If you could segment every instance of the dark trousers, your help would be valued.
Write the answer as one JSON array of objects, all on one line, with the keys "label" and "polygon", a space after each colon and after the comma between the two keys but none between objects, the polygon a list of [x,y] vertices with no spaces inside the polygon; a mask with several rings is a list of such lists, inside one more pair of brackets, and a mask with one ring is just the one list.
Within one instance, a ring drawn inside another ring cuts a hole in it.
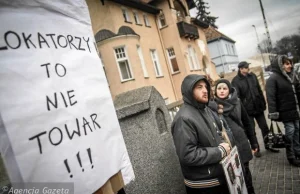
[{"label": "dark trousers", "polygon": [[[263,111],[262,113],[254,115],[249,116],[251,124],[254,128],[255,130],[255,123],[254,119],[255,119],[261,131],[263,137],[266,137],[264,136],[268,135],[269,131],[269,127],[268,127]],[[259,150],[261,149],[259,148],[258,148]],[[256,136],[256,133],[255,134]]]},{"label": "dark trousers", "polygon": [[295,158],[300,156],[300,152],[299,133],[299,120],[294,120],[296,121],[283,122],[285,129],[285,141],[286,151],[286,155],[288,159],[295,159]]},{"label": "dark trousers", "polygon": [[217,187],[205,188],[198,189],[187,187],[186,185],[186,190],[187,194],[230,194],[227,184],[223,184],[225,185],[215,186]]},{"label": "dark trousers", "polygon": [[244,163],[244,173],[245,183],[247,188],[248,194],[254,194],[255,192],[252,181],[252,177],[251,172],[249,166],[249,162],[245,162],[247,163]]}]

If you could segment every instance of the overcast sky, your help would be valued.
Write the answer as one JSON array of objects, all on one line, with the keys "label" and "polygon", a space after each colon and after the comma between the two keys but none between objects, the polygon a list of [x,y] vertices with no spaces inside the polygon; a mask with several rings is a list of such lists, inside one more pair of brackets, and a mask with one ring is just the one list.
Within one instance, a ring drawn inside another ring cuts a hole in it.
[{"label": "overcast sky", "polygon": [[[262,15],[260,7],[259,0],[205,0],[205,2],[209,3],[211,15],[219,17],[216,22],[219,31],[236,41],[236,46],[240,61],[257,54],[257,41],[254,29],[252,25],[256,26],[257,31],[260,41],[267,37],[262,33],[265,33],[265,29]],[[297,33],[300,26],[300,0],[262,0],[270,34],[273,45],[278,40],[284,36]],[[195,16],[196,11],[192,10],[190,15]]]}]

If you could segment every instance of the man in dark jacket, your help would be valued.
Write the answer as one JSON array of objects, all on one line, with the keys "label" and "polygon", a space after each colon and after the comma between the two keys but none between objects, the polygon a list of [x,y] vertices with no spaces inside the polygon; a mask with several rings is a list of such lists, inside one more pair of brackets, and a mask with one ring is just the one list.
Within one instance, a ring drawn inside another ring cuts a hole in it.
[{"label": "man in dark jacket", "polygon": [[225,194],[229,194],[224,172],[220,163],[220,162],[226,155],[230,153],[230,147],[228,143],[223,143],[218,133],[218,128],[216,122],[211,113],[211,111],[207,106],[210,94],[210,84],[204,76],[198,75],[188,75],[183,81],[181,88],[184,104],[176,115],[172,124],[172,134],[177,153],[181,166],[187,191],[188,194],[211,194],[216,193]]},{"label": "man in dark jacket", "polygon": [[[260,129],[264,138],[269,132],[269,128],[265,119],[264,112],[266,109],[266,102],[262,91],[257,78],[255,74],[251,72],[249,74],[249,63],[245,61],[241,61],[238,66],[239,70],[237,75],[233,79],[231,84],[237,91],[238,95],[248,114],[252,125],[253,125],[255,129],[255,123],[254,119],[256,120]],[[279,152],[279,150],[271,148],[265,146],[266,149],[273,152]],[[254,154],[257,158],[261,156],[260,150],[258,147],[258,151]]]},{"label": "man in dark jacket", "polygon": [[278,55],[272,62],[271,65],[273,73],[267,81],[266,86],[266,91],[268,103],[269,111],[269,117],[270,119],[283,122],[285,128],[286,142],[286,155],[288,160],[290,164],[296,166],[300,166],[300,160],[296,159],[300,157],[299,129],[299,120],[300,116],[299,103],[300,89],[298,76],[293,73],[292,64],[291,60],[288,59],[287,56],[282,56]]}]

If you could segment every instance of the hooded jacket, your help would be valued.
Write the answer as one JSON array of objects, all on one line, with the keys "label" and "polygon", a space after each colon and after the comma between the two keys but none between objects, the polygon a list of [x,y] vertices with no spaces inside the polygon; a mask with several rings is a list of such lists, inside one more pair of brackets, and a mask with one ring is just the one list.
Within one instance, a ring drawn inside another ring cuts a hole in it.
[{"label": "hooded jacket", "polygon": [[245,76],[240,73],[240,71],[238,71],[238,73],[233,79],[231,83],[234,88],[236,88],[238,96],[247,111],[248,115],[252,116],[263,113],[266,108],[266,102],[262,91],[256,76],[255,74],[251,72],[249,73]]},{"label": "hooded jacket", "polygon": [[268,104],[269,113],[271,114],[275,113],[279,113],[279,118],[274,120],[286,122],[300,119],[299,103],[298,105],[300,93],[299,88],[299,83],[298,76],[294,75],[293,70],[289,75],[284,71],[282,66],[283,62],[282,60],[283,56],[281,55],[272,60],[271,66],[273,74],[269,78],[266,83],[266,92]]},{"label": "hooded jacket", "polygon": [[254,129],[250,123],[249,117],[243,105],[238,98],[237,93],[235,88],[230,88],[231,93],[229,98],[225,99],[221,99],[217,97],[215,98],[216,104],[223,104],[223,115],[227,123],[231,130],[241,158],[243,163],[249,162],[253,158],[251,149],[248,141],[249,139],[252,149],[258,148],[258,144]]},{"label": "hooded jacket", "polygon": [[193,97],[193,89],[196,83],[201,80],[203,80],[207,83],[208,96],[210,96],[210,84],[202,75],[188,75],[183,82],[181,88],[184,103],[174,118],[171,128],[176,151],[180,162],[183,174],[186,180],[206,183],[217,186],[219,184],[226,184],[223,170],[221,164],[219,163],[222,159],[222,153],[218,147],[221,142],[221,139],[217,132],[218,128],[209,108],[204,104],[198,103]]}]

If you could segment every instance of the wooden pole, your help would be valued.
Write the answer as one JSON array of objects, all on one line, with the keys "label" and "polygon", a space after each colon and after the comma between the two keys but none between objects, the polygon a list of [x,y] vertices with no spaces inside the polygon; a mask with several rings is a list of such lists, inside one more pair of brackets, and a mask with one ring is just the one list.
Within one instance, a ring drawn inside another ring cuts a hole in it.
[{"label": "wooden pole", "polygon": [[124,183],[121,172],[119,171],[118,173],[113,176],[98,190],[93,194],[115,194],[124,187]]}]

